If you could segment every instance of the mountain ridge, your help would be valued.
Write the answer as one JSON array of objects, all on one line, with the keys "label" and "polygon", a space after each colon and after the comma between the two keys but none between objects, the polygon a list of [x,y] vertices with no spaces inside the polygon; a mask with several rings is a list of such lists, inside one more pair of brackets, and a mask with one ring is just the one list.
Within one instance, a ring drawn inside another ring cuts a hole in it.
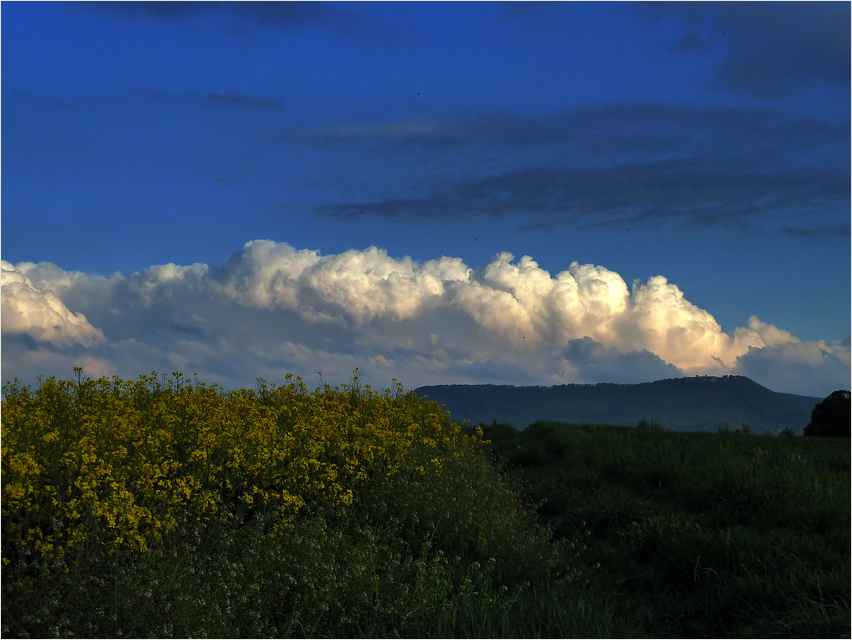
[{"label": "mountain ridge", "polygon": [[716,431],[725,424],[732,430],[748,424],[751,433],[775,434],[786,428],[800,435],[810,420],[812,410],[823,398],[775,392],[743,376],[697,376],[661,380],[635,384],[604,383],[545,386],[475,385],[430,385],[417,388],[414,392],[446,406],[455,421],[469,420],[471,424],[499,422],[510,423],[517,428],[524,428],[538,420],[551,420],[577,424],[617,424],[633,426],[641,419],[655,420],[664,428],[677,431]]}]

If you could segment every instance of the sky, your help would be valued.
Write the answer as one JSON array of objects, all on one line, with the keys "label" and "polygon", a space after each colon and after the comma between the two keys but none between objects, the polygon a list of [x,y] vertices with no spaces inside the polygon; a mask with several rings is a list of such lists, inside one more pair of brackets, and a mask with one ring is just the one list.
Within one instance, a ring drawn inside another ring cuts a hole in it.
[{"label": "sky", "polygon": [[333,384],[348,383],[353,369],[372,387],[471,384],[635,383],[692,375],[744,375],[775,391],[822,397],[850,386],[850,188],[850,3],[360,3],[2,2],[0,21],[2,332],[2,379],[36,386],[39,374],[70,380],[77,365],[93,378],[179,372],[228,389],[253,388],[258,377],[280,385],[288,373]]}]

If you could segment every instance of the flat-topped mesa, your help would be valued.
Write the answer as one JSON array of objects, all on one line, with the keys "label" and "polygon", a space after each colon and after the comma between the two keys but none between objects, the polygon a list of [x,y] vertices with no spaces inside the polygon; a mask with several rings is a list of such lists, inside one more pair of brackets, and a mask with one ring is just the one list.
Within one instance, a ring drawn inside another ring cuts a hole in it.
[{"label": "flat-topped mesa", "polygon": [[714,432],[726,425],[734,429],[746,424],[754,434],[777,434],[786,428],[800,435],[809,421],[811,412],[821,398],[774,392],[746,377],[729,375],[676,378],[637,384],[573,384],[553,386],[467,385],[441,385],[420,387],[414,392],[446,406],[455,420],[469,420],[472,424],[511,423],[517,428],[524,428],[538,420],[550,420],[578,424],[607,424],[633,426],[641,419],[654,420],[669,430]]}]

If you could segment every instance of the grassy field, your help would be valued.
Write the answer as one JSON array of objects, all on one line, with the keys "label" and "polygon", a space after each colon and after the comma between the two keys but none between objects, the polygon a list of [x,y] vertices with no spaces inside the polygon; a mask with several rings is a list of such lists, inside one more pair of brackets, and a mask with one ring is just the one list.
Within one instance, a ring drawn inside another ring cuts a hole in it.
[{"label": "grassy field", "polygon": [[620,603],[615,615],[619,626],[631,626],[647,637],[794,637],[831,638],[850,637],[850,439],[753,436],[742,433],[675,433],[642,422],[637,428],[578,426],[539,422],[520,433],[505,425],[486,428],[495,455],[504,462],[510,475],[525,486],[525,496],[541,503],[537,514],[552,527],[556,540],[584,528],[590,533],[578,564],[598,567],[578,591],[595,602]]},{"label": "grassy field", "polygon": [[439,406],[397,388],[378,393],[354,380],[341,388],[322,386],[310,394],[298,378],[281,387],[227,393],[176,377],[166,385],[144,375],[134,384],[119,380],[81,381],[46,380],[36,392],[6,384],[2,412],[2,636],[19,637],[850,637],[850,440],[668,432],[643,422],[636,428],[537,423],[521,433],[504,424],[476,429],[455,425]]}]

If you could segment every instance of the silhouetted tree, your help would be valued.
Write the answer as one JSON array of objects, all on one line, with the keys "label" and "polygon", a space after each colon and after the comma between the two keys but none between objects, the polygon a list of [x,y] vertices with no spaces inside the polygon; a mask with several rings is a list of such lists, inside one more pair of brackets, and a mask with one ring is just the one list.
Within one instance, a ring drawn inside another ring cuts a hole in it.
[{"label": "silhouetted tree", "polygon": [[850,437],[852,433],[852,403],[849,390],[839,390],[832,393],[815,407],[812,412],[811,420],[804,431],[804,436],[828,437]]},{"label": "silhouetted tree", "polygon": [[479,424],[483,429],[485,439],[491,440],[494,442],[505,440],[513,438],[518,435],[518,430],[508,423],[498,423],[495,418],[491,425],[487,425],[483,423]]}]

